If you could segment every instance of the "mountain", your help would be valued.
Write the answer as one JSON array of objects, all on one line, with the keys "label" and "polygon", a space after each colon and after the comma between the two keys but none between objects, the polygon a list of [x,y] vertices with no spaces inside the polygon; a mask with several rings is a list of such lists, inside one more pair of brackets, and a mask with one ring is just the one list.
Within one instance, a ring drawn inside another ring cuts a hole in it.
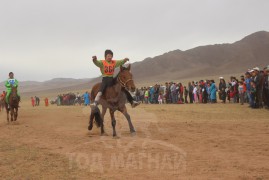
[{"label": "mountain", "polygon": [[246,71],[248,69],[257,66],[262,68],[269,64],[269,32],[261,31],[252,34],[232,44],[221,44],[202,46],[185,51],[175,50],[153,58],[148,58],[141,62],[137,62],[132,65],[132,71],[136,82],[152,82],[165,81],[177,79],[184,79],[193,77],[206,76],[241,73]]}]

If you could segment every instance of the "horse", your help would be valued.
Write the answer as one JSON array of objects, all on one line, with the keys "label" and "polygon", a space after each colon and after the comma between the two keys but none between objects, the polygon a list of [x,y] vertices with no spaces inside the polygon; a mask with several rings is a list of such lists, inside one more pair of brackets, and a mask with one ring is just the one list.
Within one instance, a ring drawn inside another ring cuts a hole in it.
[{"label": "horse", "polygon": [[[101,127],[101,135],[104,135],[104,129],[103,120],[106,113],[107,109],[109,109],[111,119],[111,123],[113,128],[113,137],[117,137],[117,134],[115,129],[116,125],[116,120],[114,115],[115,111],[119,111],[124,115],[128,122],[131,134],[135,135],[136,132],[133,126],[130,116],[127,111],[125,104],[127,100],[124,90],[129,90],[133,92],[134,92],[136,88],[130,71],[131,67],[131,65],[130,65],[126,68],[120,65],[120,71],[116,77],[114,78],[113,83],[110,87],[107,87],[105,92],[101,97],[100,101],[99,102],[102,107],[102,114],[100,114],[100,110],[98,106],[94,107],[91,107],[91,111],[89,124],[88,128],[89,132],[93,127],[93,121],[94,119],[97,126],[97,127]],[[99,90],[101,83],[98,83],[93,86],[91,93],[91,102],[93,102]]]},{"label": "horse", "polygon": [[3,109],[5,108],[5,98],[6,97],[2,96],[0,98],[0,112],[4,110]]},{"label": "horse", "polygon": [[7,114],[7,120],[9,123],[9,111],[10,113],[11,121],[16,121],[18,116],[19,99],[18,95],[17,94],[17,87],[12,86],[11,92],[8,100],[9,104],[9,109],[8,106],[7,102],[5,102],[5,106]]}]

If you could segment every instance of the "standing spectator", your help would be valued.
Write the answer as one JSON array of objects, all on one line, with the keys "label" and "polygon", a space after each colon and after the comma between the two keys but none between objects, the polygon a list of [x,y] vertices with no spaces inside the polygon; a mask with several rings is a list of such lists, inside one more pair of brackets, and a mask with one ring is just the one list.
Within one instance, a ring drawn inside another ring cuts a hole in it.
[{"label": "standing spectator", "polygon": [[140,90],[137,88],[135,92],[135,95],[136,101],[140,101]]},{"label": "standing spectator", "polygon": [[87,106],[90,104],[90,96],[88,92],[85,92],[84,96],[83,94],[84,100],[84,105]]},{"label": "standing spectator", "polygon": [[263,84],[264,91],[263,89],[264,93],[263,93],[264,95],[264,102],[267,109],[269,108],[269,64],[268,66],[264,68],[264,86]]},{"label": "standing spectator", "polygon": [[144,103],[144,99],[145,89],[147,88],[143,87],[145,88],[142,87],[140,90],[140,94],[139,92],[140,96],[140,100],[143,104]]},{"label": "standing spectator", "polygon": [[216,103],[216,89],[217,91],[214,80],[211,80],[210,83],[210,95],[211,103]]},{"label": "standing spectator", "polygon": [[175,83],[171,83],[171,87],[170,88],[171,92],[171,96],[172,102],[174,105],[176,102],[176,87]]},{"label": "standing spectator", "polygon": [[247,98],[250,105],[252,104],[251,100],[252,101],[250,92],[251,86],[250,84],[251,82],[252,81],[250,72],[246,72],[245,74],[245,78],[246,92]]},{"label": "standing spectator", "polygon": [[252,82],[251,80],[251,91],[250,89],[251,97],[252,101],[250,107],[252,108],[256,108],[257,107],[256,104],[256,96],[257,98],[256,93],[256,85],[253,80]]},{"label": "standing spectator", "polygon": [[253,68],[254,72],[253,71],[254,75],[254,79],[253,80],[255,84],[256,90],[256,104],[257,108],[262,108],[263,104],[262,106],[262,77],[261,77],[262,75],[260,73],[260,69],[257,67]]},{"label": "standing spectator", "polygon": [[206,104],[208,99],[207,86],[206,82],[203,81],[201,85],[202,97],[202,103],[205,103]]},{"label": "standing spectator", "polygon": [[148,104],[149,102],[149,90],[147,89],[146,88],[144,96],[145,100],[145,104]]},{"label": "standing spectator", "polygon": [[184,87],[184,102],[187,103],[188,103],[187,96],[188,98],[189,92],[186,87],[185,85]]},{"label": "standing spectator", "polygon": [[229,102],[230,104],[230,100],[231,96],[230,97],[231,93],[231,84],[229,82],[227,89],[226,96],[227,94],[227,99]]},{"label": "standing spectator", "polygon": [[179,83],[179,89],[180,101],[183,102],[184,102],[183,98],[184,92],[184,85],[183,87],[182,83]]},{"label": "standing spectator", "polygon": [[48,107],[49,105],[49,101],[47,97],[46,97],[44,101],[45,101],[45,106]]},{"label": "standing spectator", "polygon": [[155,90],[154,93],[154,103],[157,104],[158,104],[158,98],[160,90],[159,85],[156,84],[154,90]]},{"label": "standing spectator", "polygon": [[241,82],[240,80],[238,88],[240,100],[241,105],[245,104],[244,103],[244,88],[242,80]]},{"label": "standing spectator", "polygon": [[223,102],[221,103],[226,103],[226,90],[225,92],[226,88],[226,83],[223,77],[220,77],[219,90],[219,99]]},{"label": "standing spectator", "polygon": [[161,92],[158,97],[158,100],[159,104],[163,104],[163,96]]},{"label": "standing spectator", "polygon": [[233,102],[235,103],[239,103],[239,99],[238,86],[238,81],[235,77],[231,77],[231,82],[232,88],[231,97],[233,98]]},{"label": "standing spectator", "polygon": [[189,99],[190,103],[193,103],[193,84],[192,86],[191,82],[189,82],[188,85]]},{"label": "standing spectator", "polygon": [[31,97],[31,102],[33,107],[35,107],[35,98]]},{"label": "standing spectator", "polygon": [[166,103],[169,104],[167,103],[172,103],[172,98],[171,91],[171,87],[172,83],[170,81],[169,85],[168,82],[166,86],[167,91],[166,98]]},{"label": "standing spectator", "polygon": [[194,99],[194,103],[198,103],[197,90],[197,86],[198,85],[194,84],[193,93]]},{"label": "standing spectator", "polygon": [[151,104],[154,103],[154,94],[155,90],[153,86],[150,87],[149,96],[149,101]]}]

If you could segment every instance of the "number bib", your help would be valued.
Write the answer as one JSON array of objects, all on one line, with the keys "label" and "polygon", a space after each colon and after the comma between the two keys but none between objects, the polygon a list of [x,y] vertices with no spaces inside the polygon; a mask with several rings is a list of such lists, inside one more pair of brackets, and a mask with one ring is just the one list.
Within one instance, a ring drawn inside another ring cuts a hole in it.
[{"label": "number bib", "polygon": [[15,79],[10,79],[8,80],[9,84],[14,85],[15,83]]},{"label": "number bib", "polygon": [[107,75],[113,75],[114,73],[116,62],[117,61],[112,60],[110,64],[105,60],[102,61],[104,69],[104,74]]}]

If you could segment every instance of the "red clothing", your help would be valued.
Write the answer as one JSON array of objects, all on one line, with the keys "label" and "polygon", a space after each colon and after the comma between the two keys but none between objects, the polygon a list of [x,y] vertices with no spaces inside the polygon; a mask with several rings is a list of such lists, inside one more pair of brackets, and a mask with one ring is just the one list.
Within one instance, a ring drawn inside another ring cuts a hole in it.
[{"label": "red clothing", "polygon": [[45,98],[45,106],[47,107],[49,105],[48,100],[48,98]]},{"label": "red clothing", "polygon": [[34,108],[35,104],[35,99],[33,98],[31,98],[32,105]]}]

